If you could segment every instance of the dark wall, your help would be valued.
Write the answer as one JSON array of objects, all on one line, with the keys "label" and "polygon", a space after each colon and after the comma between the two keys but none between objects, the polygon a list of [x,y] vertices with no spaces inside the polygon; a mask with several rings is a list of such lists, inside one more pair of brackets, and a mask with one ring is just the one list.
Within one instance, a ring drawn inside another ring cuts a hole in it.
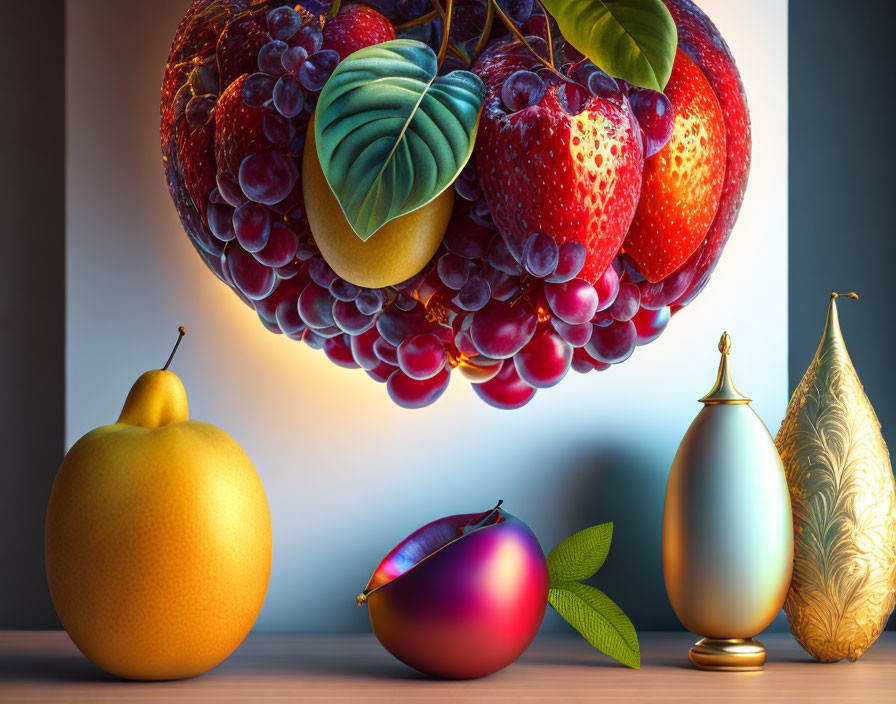
[{"label": "dark wall", "polygon": [[892,449],[896,444],[896,366],[896,321],[893,314],[894,280],[896,276],[896,171],[896,79],[892,70],[893,51],[892,28],[896,18],[896,5],[889,0],[860,0],[851,4],[838,0],[791,0],[789,37],[790,255],[790,386],[798,384],[812,358],[821,335],[829,292],[856,291],[862,298],[856,302],[845,300],[839,306],[841,326],[854,364],[882,424],[884,437]]},{"label": "dark wall", "polygon": [[[892,27],[896,19],[896,5],[889,0],[860,0],[851,4],[838,0],[790,0],[789,55],[790,232],[789,361],[791,388],[801,380],[819,342],[830,291],[856,291],[862,297],[857,302],[846,300],[839,307],[841,325],[850,355],[882,425],[882,433],[890,448],[896,447],[896,369],[892,361],[896,352],[896,321],[893,314],[894,268],[896,264],[896,221],[892,215],[896,204],[894,166],[896,162],[896,80],[892,71]],[[896,630],[896,618],[891,618],[888,627]]]},{"label": "dark wall", "polygon": [[3,87],[3,104],[0,110],[0,135],[2,139],[2,170],[0,174],[0,231],[2,238],[0,285],[0,383],[2,390],[0,409],[0,542],[3,568],[0,628],[53,627],[58,625],[50,602],[43,567],[43,520],[51,483],[64,452],[65,252],[64,74],[65,10],[64,0],[42,0],[38,2],[4,2],[0,30],[0,83]]}]

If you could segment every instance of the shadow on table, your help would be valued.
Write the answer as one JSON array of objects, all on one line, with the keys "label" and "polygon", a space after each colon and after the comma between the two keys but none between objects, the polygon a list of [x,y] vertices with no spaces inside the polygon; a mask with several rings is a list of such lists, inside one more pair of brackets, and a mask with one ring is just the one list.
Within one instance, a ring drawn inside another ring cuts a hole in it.
[{"label": "shadow on table", "polygon": [[57,681],[66,682],[110,682],[119,681],[114,677],[104,672],[80,654],[42,656],[36,657],[32,654],[5,655],[0,661],[0,681],[9,682]]}]

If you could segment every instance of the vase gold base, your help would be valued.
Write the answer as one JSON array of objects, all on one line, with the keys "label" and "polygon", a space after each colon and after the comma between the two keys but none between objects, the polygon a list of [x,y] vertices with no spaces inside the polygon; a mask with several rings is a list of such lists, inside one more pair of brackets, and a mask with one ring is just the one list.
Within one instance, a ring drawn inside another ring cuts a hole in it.
[{"label": "vase gold base", "polygon": [[766,650],[762,644],[752,639],[717,639],[703,638],[692,647],[689,652],[690,661],[698,668],[706,670],[739,672],[760,670],[766,659]]}]

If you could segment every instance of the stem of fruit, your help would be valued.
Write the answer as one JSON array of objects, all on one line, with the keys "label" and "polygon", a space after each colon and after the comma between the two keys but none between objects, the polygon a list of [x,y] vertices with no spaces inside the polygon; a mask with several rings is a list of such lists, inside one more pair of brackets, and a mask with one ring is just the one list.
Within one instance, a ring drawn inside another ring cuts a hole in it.
[{"label": "stem of fruit", "polygon": [[535,51],[509,17],[503,11],[498,4],[496,0],[491,0],[495,12],[508,29],[530,52],[535,58],[565,82],[568,80],[554,66]]},{"label": "stem of fruit", "polygon": [[433,10],[415,19],[396,26],[394,27],[397,32],[411,27],[429,23],[439,17],[438,11]]},{"label": "stem of fruit", "polygon": [[471,64],[476,61],[476,60],[484,49],[486,45],[492,28],[495,13],[493,0],[487,0],[487,11],[484,28],[479,38],[471,58]]},{"label": "stem of fruit", "polygon": [[835,299],[839,297],[846,297],[851,299],[858,300],[860,296],[854,292],[843,293],[833,292],[831,294],[831,299]]},{"label": "stem of fruit", "polygon": [[363,592],[357,596],[357,600],[358,606],[360,606],[364,605],[367,601],[368,597],[367,592]]},{"label": "stem of fruit", "polygon": [[327,17],[334,17],[338,13],[341,4],[341,0],[333,0],[330,10]]},{"label": "stem of fruit", "polygon": [[444,21],[446,16],[445,11],[442,6],[439,0],[430,0],[431,5],[434,7],[440,18]]},{"label": "stem of fruit", "polygon": [[445,12],[445,18],[443,21],[443,29],[441,45],[438,53],[437,60],[438,65],[440,68],[447,54],[449,42],[451,23],[451,19],[453,7],[453,0],[447,0]]},{"label": "stem of fruit", "polygon": [[170,354],[168,359],[162,369],[164,371],[168,370],[170,364],[173,359],[181,341],[185,335],[186,331],[184,326],[180,326],[178,329],[178,337]]},{"label": "stem of fruit", "polygon": [[552,40],[550,22],[550,17],[543,5],[539,3],[544,14],[546,31],[546,38],[549,54],[549,58],[551,67],[555,67],[554,61]]}]

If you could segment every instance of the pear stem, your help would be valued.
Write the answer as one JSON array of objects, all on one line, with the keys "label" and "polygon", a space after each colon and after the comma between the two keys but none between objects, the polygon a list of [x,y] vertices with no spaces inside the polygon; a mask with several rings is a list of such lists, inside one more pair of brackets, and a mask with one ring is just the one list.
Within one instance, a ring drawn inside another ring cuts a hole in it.
[{"label": "pear stem", "polygon": [[168,370],[170,364],[173,359],[176,352],[179,346],[181,341],[186,333],[185,326],[178,326],[178,337],[170,354],[168,359],[162,369],[164,371]]},{"label": "pear stem", "polygon": [[860,296],[854,292],[843,293],[833,292],[830,294],[831,299],[835,299],[839,297],[846,297],[851,299],[858,300]]}]

